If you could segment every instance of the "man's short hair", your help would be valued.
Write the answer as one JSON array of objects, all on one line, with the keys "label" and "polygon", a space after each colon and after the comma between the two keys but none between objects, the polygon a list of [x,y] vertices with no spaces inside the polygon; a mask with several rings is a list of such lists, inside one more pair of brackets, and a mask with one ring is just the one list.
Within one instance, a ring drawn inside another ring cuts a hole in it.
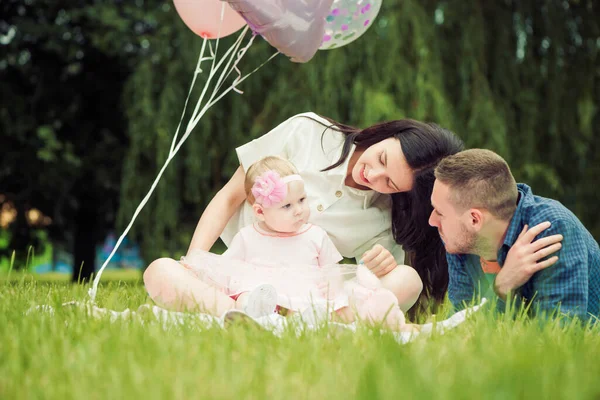
[{"label": "man's short hair", "polygon": [[442,160],[435,170],[435,178],[450,187],[451,195],[451,202],[458,208],[462,210],[473,208],[484,208],[497,218],[504,220],[510,220],[516,209],[518,194],[516,183],[508,165],[504,159],[492,151],[483,149],[469,149],[447,157]]}]

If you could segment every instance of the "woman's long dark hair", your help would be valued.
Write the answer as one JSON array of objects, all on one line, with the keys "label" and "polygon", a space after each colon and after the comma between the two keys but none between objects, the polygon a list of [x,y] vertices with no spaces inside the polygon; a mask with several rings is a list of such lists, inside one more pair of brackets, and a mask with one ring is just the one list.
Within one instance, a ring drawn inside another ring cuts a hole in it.
[{"label": "woman's long dark hair", "polygon": [[[364,129],[359,129],[324,118],[332,124],[324,127],[343,133],[345,138],[340,159],[322,171],[326,171],[343,164],[349,155],[353,143],[360,151],[388,138],[397,138],[400,142],[402,151],[414,175],[413,188],[408,192],[396,193],[392,194],[392,230],[395,241],[408,253],[411,266],[417,271],[423,282],[424,288],[418,307],[413,307],[414,311],[429,307],[425,302],[440,304],[444,299],[448,284],[448,270],[445,250],[436,228],[430,226],[428,222],[432,209],[430,198],[435,180],[434,169],[443,158],[463,150],[464,144],[454,133],[435,124],[406,119],[379,123]],[[321,121],[315,121],[323,125]]]}]

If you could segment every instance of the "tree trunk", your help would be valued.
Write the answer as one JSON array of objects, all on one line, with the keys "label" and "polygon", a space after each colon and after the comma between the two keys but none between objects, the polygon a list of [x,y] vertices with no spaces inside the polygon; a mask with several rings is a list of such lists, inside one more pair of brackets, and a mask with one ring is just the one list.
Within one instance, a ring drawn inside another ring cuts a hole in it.
[{"label": "tree trunk", "polygon": [[96,211],[94,202],[86,199],[80,202],[80,207],[77,213],[76,222],[74,244],[74,262],[72,280],[74,282],[85,283],[92,279],[95,269],[96,247],[96,236],[97,220]]},{"label": "tree trunk", "polygon": [[8,255],[10,260],[13,249],[15,252],[15,257],[13,267],[15,269],[23,269],[27,268],[28,254],[30,246],[36,248],[35,238],[27,221],[26,214],[26,209],[21,202],[16,202],[15,206],[17,211],[16,220],[13,222],[14,226],[11,230],[11,235],[8,247]]}]

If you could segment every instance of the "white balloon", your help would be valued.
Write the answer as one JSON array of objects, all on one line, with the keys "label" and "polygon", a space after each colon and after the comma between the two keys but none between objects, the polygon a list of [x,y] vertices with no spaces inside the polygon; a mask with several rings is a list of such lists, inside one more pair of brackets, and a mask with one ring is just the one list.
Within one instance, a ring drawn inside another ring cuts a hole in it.
[{"label": "white balloon", "polygon": [[365,33],[373,23],[381,8],[382,0],[334,0],[331,10],[326,18],[325,33],[322,44],[319,49],[322,50],[336,49],[352,42],[357,39]]}]

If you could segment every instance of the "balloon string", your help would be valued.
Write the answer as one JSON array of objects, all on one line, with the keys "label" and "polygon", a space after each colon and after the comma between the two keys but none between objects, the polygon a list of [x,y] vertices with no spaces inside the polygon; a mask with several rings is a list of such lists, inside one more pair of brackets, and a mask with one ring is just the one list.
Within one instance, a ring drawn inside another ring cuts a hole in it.
[{"label": "balloon string", "polygon": [[221,28],[224,21],[225,10],[226,4],[227,3],[223,2],[222,5],[220,17],[220,21],[218,31],[217,38],[219,38],[221,37],[220,32],[221,34]]},{"label": "balloon string", "polygon": [[231,53],[238,49],[241,42],[247,31],[246,27],[238,37],[236,41],[225,53],[222,58],[219,62],[215,64],[216,58],[216,54],[210,45],[210,50],[213,58],[213,62],[206,82],[202,90],[202,92],[197,102],[187,127],[186,132],[190,131],[196,126],[197,122],[194,122],[199,112],[205,96],[212,81],[216,73],[221,67],[223,63],[227,60]]},{"label": "balloon string", "polygon": [[212,48],[212,44],[210,42],[207,38],[202,38],[204,39],[203,48],[201,51],[201,55],[204,51],[204,48],[206,43],[208,42],[209,51],[212,55],[205,57],[200,56],[198,64],[197,68],[196,73],[197,74],[205,72],[201,69],[201,63],[204,61],[208,61],[213,60],[215,56]]},{"label": "balloon string", "polygon": [[161,178],[168,165],[177,152],[177,148],[175,152],[170,154],[157,176],[150,189],[136,210],[130,222],[118,240],[113,249],[96,276],[94,280],[93,285],[88,291],[88,293],[91,299],[92,303],[95,301],[98,286],[102,273],[116,252],[122,242],[130,230],[137,217],[149,199]]},{"label": "balloon string", "polygon": [[[218,38],[214,51],[210,42],[208,46],[211,53],[211,58],[202,57],[206,47],[206,38],[203,44],[190,89],[184,107],[181,120],[175,133],[169,154],[152,185],[135,211],[130,222],[122,234],[117,241],[114,247],[98,272],[88,293],[93,304],[96,298],[100,279],[103,272],[110,262],[124,239],[131,229],[137,217],[147,203],[154,191],[167,167],[179,150],[206,111],[238,85],[261,68],[278,54],[278,51],[248,74],[242,77],[240,73],[231,86],[217,97],[218,90],[213,92],[207,102],[201,110],[198,110],[206,93],[208,87],[212,79],[225,60],[231,55],[237,55],[234,64],[230,69],[226,68],[219,78],[216,86],[220,87],[227,76],[233,71],[239,72],[237,65],[253,42],[254,35],[249,44],[240,51],[238,49],[249,27],[246,27],[232,46],[225,52],[224,59],[216,62],[218,46]],[[198,74],[202,72],[200,66],[202,61],[212,58],[211,70],[186,131],[177,144],[173,146],[176,140],[187,105],[189,99]],[[232,56],[227,64],[228,68],[234,56]]]},{"label": "balloon string", "polygon": [[197,64],[196,68],[194,72],[193,77],[188,93],[181,116],[180,120],[177,127],[172,141],[171,146],[169,153],[172,153],[177,141],[178,134],[182,124],[187,108],[188,103],[192,93],[197,77],[201,72],[202,74],[201,63],[206,60],[211,58],[209,57],[203,57],[208,40],[209,39],[203,38],[203,42]]},{"label": "balloon string", "polygon": [[[175,151],[179,150],[178,149],[189,136],[199,121],[209,108],[215,104],[227,94],[234,89],[233,85],[224,90],[221,94],[217,96],[218,91],[214,90],[212,94],[206,105],[199,112],[193,120],[191,120],[186,131],[184,135],[176,147]],[[271,57],[261,64],[248,74],[239,79],[236,84],[240,83],[256,72],[265,65],[277,55],[280,53],[276,51]],[[224,78],[230,74],[233,69],[229,69],[229,72],[226,74],[222,74],[220,78]],[[217,86],[219,86],[221,82],[217,82]],[[245,28],[243,35],[247,30]]]},{"label": "balloon string", "polygon": [[234,61],[233,69],[237,73],[237,77],[234,80],[232,84],[233,90],[239,94],[245,93],[241,90],[237,88],[237,86],[240,82],[241,77],[242,79],[242,74],[237,65],[242,58],[253,43],[255,36],[253,35],[246,46],[238,52],[238,55],[235,62]]},{"label": "balloon string", "polygon": [[[158,174],[150,189],[136,210],[130,222],[122,234],[117,241],[114,247],[95,277],[92,287],[87,291],[93,304],[97,294],[97,290],[102,273],[108,265],[124,239],[129,232],[138,215],[146,204],[156,187],[168,165],[190,133],[195,125],[191,127],[188,126],[184,135],[177,145],[173,146],[176,142],[177,138],[178,130],[174,136],[170,151],[167,159]],[[213,62],[211,66],[211,70],[203,91],[202,97],[203,97],[210,82],[214,76],[215,72],[215,65],[216,53],[213,49],[211,43],[209,43],[209,49]],[[204,40],[198,63],[197,68],[203,60],[207,60],[203,56],[206,46],[207,39]],[[198,106],[202,100],[200,98],[193,115],[197,113]],[[188,94],[188,101],[193,89],[193,84]],[[197,75],[195,73],[192,81],[194,85]],[[187,99],[184,108],[184,113],[182,113],[182,120],[187,104]],[[217,69],[222,63],[222,61],[216,65]],[[232,47],[230,51],[234,49]]]},{"label": "balloon string", "polygon": [[[211,95],[211,100],[216,95],[222,86],[224,82],[229,76],[231,74],[232,70],[231,64],[236,65],[237,61],[234,62],[236,56],[246,34],[248,28],[246,27],[243,32],[238,38],[234,44],[230,49],[226,56],[224,56],[222,61],[225,61],[225,65],[222,69],[222,71],[215,85],[215,87]],[[251,38],[250,45],[253,40]]]},{"label": "balloon string", "polygon": [[[276,56],[281,53],[280,52],[276,52],[264,62],[252,71],[240,79],[239,78],[238,84],[243,82],[244,81],[250,76],[256,72],[270,61]],[[230,87],[227,89],[218,97],[211,103],[209,103],[209,107],[213,105],[217,102],[229,92],[234,88]]]}]

